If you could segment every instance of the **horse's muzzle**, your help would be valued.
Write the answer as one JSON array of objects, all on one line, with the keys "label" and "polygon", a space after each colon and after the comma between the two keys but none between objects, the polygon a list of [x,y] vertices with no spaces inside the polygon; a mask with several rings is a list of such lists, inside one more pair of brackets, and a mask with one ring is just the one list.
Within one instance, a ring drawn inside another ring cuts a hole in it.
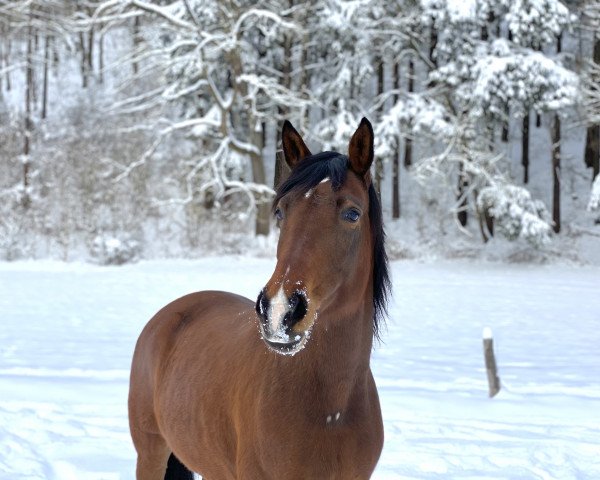
[{"label": "horse's muzzle", "polygon": [[278,353],[287,354],[294,354],[302,348],[307,338],[307,331],[297,331],[293,328],[304,319],[308,311],[308,301],[304,292],[298,290],[288,297],[281,287],[276,296],[272,299],[268,297],[265,288],[260,292],[256,304],[256,310],[263,339],[269,347]]}]

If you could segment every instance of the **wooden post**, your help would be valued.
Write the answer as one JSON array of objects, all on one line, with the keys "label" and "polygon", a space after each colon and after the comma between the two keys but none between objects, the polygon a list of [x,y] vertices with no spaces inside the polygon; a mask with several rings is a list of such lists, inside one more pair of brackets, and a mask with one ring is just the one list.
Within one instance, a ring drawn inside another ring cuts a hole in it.
[{"label": "wooden post", "polygon": [[500,380],[497,373],[497,367],[493,347],[493,337],[491,328],[485,327],[483,333],[483,338],[484,356],[489,388],[489,397],[492,398],[500,391]]}]

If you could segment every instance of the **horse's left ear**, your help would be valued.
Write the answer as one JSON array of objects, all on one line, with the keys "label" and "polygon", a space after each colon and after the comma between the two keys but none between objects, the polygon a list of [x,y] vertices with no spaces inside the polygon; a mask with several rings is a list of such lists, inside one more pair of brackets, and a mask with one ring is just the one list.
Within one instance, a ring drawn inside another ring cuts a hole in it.
[{"label": "horse's left ear", "polygon": [[355,173],[364,178],[367,183],[370,183],[370,168],[374,158],[374,135],[372,125],[367,119],[363,117],[358,128],[353,135],[349,144],[349,157],[350,167]]},{"label": "horse's left ear", "polygon": [[282,132],[282,144],[284,156],[287,163],[291,170],[303,159],[311,155],[311,152],[305,144],[302,138],[289,121],[286,120],[283,125]]}]

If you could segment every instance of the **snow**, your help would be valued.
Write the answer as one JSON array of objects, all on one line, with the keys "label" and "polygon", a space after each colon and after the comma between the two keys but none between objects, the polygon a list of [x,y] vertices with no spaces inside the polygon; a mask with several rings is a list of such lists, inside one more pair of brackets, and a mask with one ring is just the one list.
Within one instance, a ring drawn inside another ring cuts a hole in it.
[{"label": "snow", "polygon": [[600,207],[600,175],[597,175],[593,183],[592,190],[590,196],[590,198],[587,209],[590,211],[598,210]]},{"label": "snow", "polygon": [[482,337],[483,339],[488,340],[493,339],[493,333],[491,328],[486,326],[483,330]]},{"label": "snow", "polygon": [[[394,295],[383,343],[375,348],[372,364],[382,405],[387,440],[374,479],[534,479],[600,479],[600,348],[598,279],[600,267],[530,266],[459,262],[449,263],[392,262]],[[133,479],[135,455],[128,433],[126,405],[130,359],[138,333],[157,309],[178,296],[199,289],[226,289],[253,298],[273,272],[274,260],[248,257],[216,257],[199,260],[146,261],[121,267],[44,261],[0,263],[0,310],[4,319],[0,335],[0,479],[113,480]],[[493,330],[502,391],[492,400],[488,399],[481,335],[484,326]]]},{"label": "snow", "polygon": [[425,12],[425,15],[429,15],[437,17],[441,20],[449,21],[455,23],[470,21],[474,21],[477,17],[478,9],[478,0],[421,0],[420,4]]}]

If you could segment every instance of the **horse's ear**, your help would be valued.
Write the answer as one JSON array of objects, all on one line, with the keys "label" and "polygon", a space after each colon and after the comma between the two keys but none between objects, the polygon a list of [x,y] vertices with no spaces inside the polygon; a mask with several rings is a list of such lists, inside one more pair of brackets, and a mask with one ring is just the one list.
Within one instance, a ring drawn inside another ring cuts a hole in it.
[{"label": "horse's ear", "polygon": [[311,152],[305,144],[302,138],[289,121],[286,120],[283,125],[282,132],[282,143],[284,155],[287,164],[292,169],[303,159],[311,155]]},{"label": "horse's ear", "polygon": [[355,173],[364,178],[368,184],[370,181],[370,168],[374,158],[374,135],[372,125],[367,119],[363,117],[358,128],[353,135],[349,144],[349,159],[350,167]]}]

